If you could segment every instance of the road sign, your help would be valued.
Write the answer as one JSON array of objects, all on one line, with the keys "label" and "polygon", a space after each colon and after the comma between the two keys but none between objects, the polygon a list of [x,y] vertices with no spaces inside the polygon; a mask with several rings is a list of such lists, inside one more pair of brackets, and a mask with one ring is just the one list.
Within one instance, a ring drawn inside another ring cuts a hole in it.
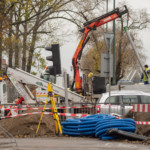
[{"label": "road sign", "polygon": [[109,78],[113,77],[113,54],[111,52],[111,46],[113,41],[114,35],[113,33],[104,33],[104,38],[106,42],[106,46],[108,50],[108,52],[106,53],[102,53],[101,56],[101,76],[104,77],[109,77]]},{"label": "road sign", "polygon": [[[101,77],[109,77],[109,73],[111,78],[112,76],[113,78],[113,55],[111,52],[110,59],[110,63],[109,65],[109,53],[102,53],[101,56]],[[111,68],[110,65],[111,63]],[[110,69],[109,68],[110,66]]]},{"label": "road sign", "polygon": [[109,52],[110,49],[113,41],[114,35],[113,33],[104,33],[104,38],[106,42],[106,45]]}]

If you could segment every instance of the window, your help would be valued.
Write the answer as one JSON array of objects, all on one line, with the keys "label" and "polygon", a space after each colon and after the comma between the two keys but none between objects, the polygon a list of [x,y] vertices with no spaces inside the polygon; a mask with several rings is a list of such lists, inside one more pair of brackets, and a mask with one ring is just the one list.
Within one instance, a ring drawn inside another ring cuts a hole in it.
[{"label": "window", "polygon": [[150,104],[150,96],[143,96],[145,95],[139,97],[141,97],[141,103],[144,104]]},{"label": "window", "polygon": [[[105,104],[109,104],[110,101],[110,104],[119,104],[119,96],[111,96],[111,97],[106,99]],[[110,99],[110,100],[109,101],[109,99]]]},{"label": "window", "polygon": [[122,95],[122,100],[123,104],[128,105],[134,104],[138,104],[139,103],[138,100],[138,96],[136,95],[124,95],[123,97]]}]

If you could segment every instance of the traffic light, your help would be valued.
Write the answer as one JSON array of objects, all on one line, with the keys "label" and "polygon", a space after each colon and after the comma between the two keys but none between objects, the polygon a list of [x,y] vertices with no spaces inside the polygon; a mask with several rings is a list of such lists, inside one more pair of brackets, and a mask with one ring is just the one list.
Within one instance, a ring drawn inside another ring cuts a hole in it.
[{"label": "traffic light", "polygon": [[60,55],[59,44],[52,44],[51,47],[48,47],[44,48],[48,51],[51,51],[52,53],[52,55],[51,56],[47,56],[46,59],[46,60],[51,61],[53,62],[53,66],[48,66],[46,70],[46,72],[50,74],[50,75],[54,75],[55,76],[57,74],[61,74],[61,66]]}]

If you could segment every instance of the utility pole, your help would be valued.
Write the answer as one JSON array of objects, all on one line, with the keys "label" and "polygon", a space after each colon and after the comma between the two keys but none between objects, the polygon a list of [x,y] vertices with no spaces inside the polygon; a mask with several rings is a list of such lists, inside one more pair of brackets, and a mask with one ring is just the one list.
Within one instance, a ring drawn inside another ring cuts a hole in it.
[{"label": "utility pole", "polygon": [[[113,20],[113,31],[114,35],[113,44],[113,85],[117,84],[116,83],[116,65],[115,60],[116,62],[115,55],[116,51],[115,46],[116,39],[115,32],[115,20]],[[113,9],[115,9],[115,0],[113,2]]]},{"label": "utility pole", "polygon": [[[68,95],[67,82],[67,74],[65,70],[64,75],[64,81],[65,95],[65,99],[66,113],[68,113],[69,112],[68,107]],[[67,116],[67,118],[68,118],[68,117]]]},{"label": "utility pole", "polygon": [[[105,70],[107,68],[107,71],[103,72],[107,74],[106,75],[105,77],[109,77],[109,105],[110,103],[111,88],[111,79],[113,76],[113,72],[112,67],[113,69],[112,64],[113,64],[112,61],[113,56],[112,55],[111,50],[111,46],[113,41],[114,35],[113,33],[104,33],[104,38],[106,42],[106,46],[108,50],[108,53],[107,53],[105,58],[100,60],[107,60],[107,66],[106,65]],[[110,106],[109,109],[109,114],[111,111],[110,110]],[[102,69],[101,72],[102,73],[103,73]]]},{"label": "utility pole", "polygon": [[[108,13],[108,0],[106,0],[106,13]],[[108,23],[106,23],[106,32],[108,32]]]}]

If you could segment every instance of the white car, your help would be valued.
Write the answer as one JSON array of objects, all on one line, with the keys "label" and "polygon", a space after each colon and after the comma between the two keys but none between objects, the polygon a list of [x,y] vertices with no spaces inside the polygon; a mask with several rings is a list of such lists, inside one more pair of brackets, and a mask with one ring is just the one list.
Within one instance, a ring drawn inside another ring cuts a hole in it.
[{"label": "white car", "polygon": [[109,92],[102,94],[102,96],[97,100],[98,106],[100,103],[100,107],[101,108],[97,109],[97,113],[116,113],[120,115],[123,115],[128,112],[132,109],[132,104],[150,104],[150,93],[146,93],[141,91],[133,90],[123,90],[119,91],[111,91],[110,94],[110,99],[109,96]]}]

